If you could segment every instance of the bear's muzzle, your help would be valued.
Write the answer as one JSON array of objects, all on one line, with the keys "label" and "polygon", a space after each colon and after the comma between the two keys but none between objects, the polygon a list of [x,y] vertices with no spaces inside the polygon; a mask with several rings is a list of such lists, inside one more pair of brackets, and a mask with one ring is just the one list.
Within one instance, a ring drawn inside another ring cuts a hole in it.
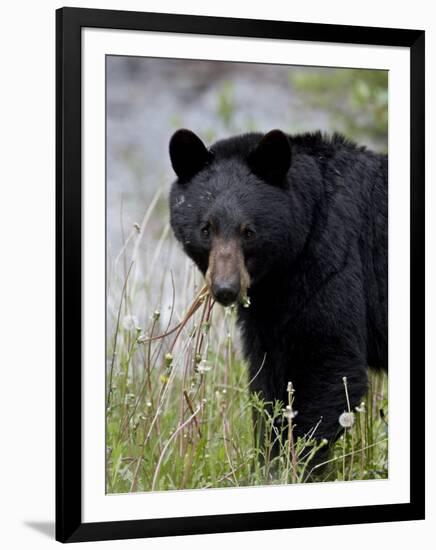
[{"label": "bear's muzzle", "polygon": [[224,306],[228,306],[238,301],[241,297],[246,296],[247,290],[250,284],[250,278],[246,268],[243,254],[240,243],[238,239],[229,239],[227,240],[217,237],[213,240],[209,258],[208,269],[206,273],[206,282],[212,294],[216,300]]}]

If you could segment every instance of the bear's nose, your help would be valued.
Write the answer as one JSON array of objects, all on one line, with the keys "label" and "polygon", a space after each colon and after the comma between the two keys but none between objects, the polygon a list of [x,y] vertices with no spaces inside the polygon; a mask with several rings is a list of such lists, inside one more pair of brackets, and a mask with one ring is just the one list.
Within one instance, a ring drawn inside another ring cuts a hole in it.
[{"label": "bear's nose", "polygon": [[214,282],[212,286],[212,292],[217,301],[224,306],[228,306],[236,301],[240,290],[240,286],[239,281],[229,282],[226,281],[222,282]]}]

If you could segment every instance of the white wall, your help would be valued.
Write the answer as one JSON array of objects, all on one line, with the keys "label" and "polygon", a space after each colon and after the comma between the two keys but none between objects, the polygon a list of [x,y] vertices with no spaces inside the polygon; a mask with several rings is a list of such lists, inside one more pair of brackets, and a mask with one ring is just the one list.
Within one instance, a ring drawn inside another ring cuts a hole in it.
[{"label": "white wall", "polygon": [[[55,9],[63,3],[48,0],[43,2],[22,1],[2,4],[0,104],[0,122],[2,145],[1,165],[0,236],[0,308],[1,338],[0,419],[0,544],[6,549],[53,547],[54,493],[54,149],[54,109]],[[303,2],[245,0],[239,3],[229,0],[215,2],[170,0],[85,2],[75,0],[74,6],[227,16],[427,29],[428,98],[435,94],[435,75],[434,64],[436,19],[431,12],[432,3],[427,0],[416,0],[412,3],[367,0],[363,3],[336,0]],[[147,541],[147,548],[216,548],[226,545],[257,548],[285,545],[290,548],[335,548],[349,546],[352,550],[389,547],[399,549],[418,546],[429,547],[422,538],[436,536],[434,497],[428,505],[428,520],[417,522],[201,536]],[[427,101],[427,182],[432,181],[430,124],[435,122],[433,106]],[[428,369],[428,428],[434,419],[435,374]],[[107,548],[140,548],[146,543],[138,541],[104,543]],[[430,309],[435,310],[434,294],[428,289],[427,341],[430,341]],[[435,225],[428,214],[427,248],[429,253],[433,240]],[[434,492],[434,472],[432,466],[428,470],[428,493]],[[436,360],[434,346],[429,343],[428,366]],[[436,450],[428,429],[428,445],[434,460]],[[434,199],[434,190],[427,189],[427,210]],[[436,275],[428,266],[427,282]]]}]

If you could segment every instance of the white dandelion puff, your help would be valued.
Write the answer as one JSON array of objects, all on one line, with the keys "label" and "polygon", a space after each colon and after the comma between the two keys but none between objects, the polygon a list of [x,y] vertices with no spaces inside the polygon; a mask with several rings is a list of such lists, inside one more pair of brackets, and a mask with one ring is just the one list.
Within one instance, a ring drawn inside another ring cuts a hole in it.
[{"label": "white dandelion puff", "polygon": [[352,412],[344,412],[340,415],[339,420],[339,424],[344,428],[350,428],[353,426],[354,422],[354,413]]}]

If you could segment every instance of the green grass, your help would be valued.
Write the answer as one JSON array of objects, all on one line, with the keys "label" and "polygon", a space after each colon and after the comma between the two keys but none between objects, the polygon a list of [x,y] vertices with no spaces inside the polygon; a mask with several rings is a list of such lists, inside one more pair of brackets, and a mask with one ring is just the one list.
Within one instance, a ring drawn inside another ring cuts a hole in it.
[{"label": "green grass", "polygon": [[[146,226],[150,217],[149,211],[142,224],[133,228],[123,252],[108,268],[107,407],[106,443],[107,447],[106,488],[108,493],[264,485],[306,482],[312,472],[308,460],[324,445],[310,438],[294,440],[292,430],[292,389],[289,385],[289,403],[273,403],[273,413],[258,396],[249,394],[248,369],[241,357],[234,309],[213,305],[210,296],[201,291],[202,283],[196,271],[184,258],[182,252],[167,243],[168,227],[163,228],[161,242],[145,248]],[[353,412],[354,424],[335,444],[330,462],[317,476],[318,481],[377,479],[387,477],[387,379],[371,374],[369,392],[363,406]],[[266,442],[259,441],[254,435],[252,411],[254,407],[266,423]],[[152,257],[145,264],[156,266],[144,274],[138,267],[138,257],[141,253]],[[269,441],[271,436],[279,440],[279,454],[273,458]],[[273,426],[273,419],[280,418],[284,438]],[[169,270],[175,257],[178,263],[174,271]],[[166,252],[163,242],[170,246]]]}]

